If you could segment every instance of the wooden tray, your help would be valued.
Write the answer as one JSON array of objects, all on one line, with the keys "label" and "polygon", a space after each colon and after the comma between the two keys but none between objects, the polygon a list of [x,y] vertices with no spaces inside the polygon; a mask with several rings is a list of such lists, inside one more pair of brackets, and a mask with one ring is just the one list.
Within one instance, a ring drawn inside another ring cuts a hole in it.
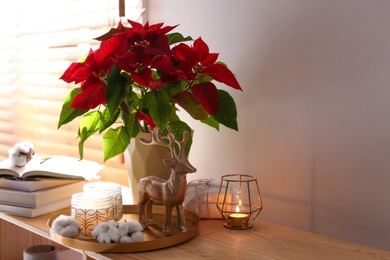
[{"label": "wooden tray", "polygon": [[[154,204],[153,209],[154,223],[149,224],[149,228],[144,231],[145,235],[145,241],[133,243],[111,243],[109,244],[99,243],[94,239],[89,240],[78,238],[74,239],[62,236],[57,234],[52,231],[52,223],[60,214],[71,215],[69,210],[56,214],[49,219],[47,225],[48,225],[50,237],[55,241],[66,246],[78,249],[95,252],[114,252],[118,253],[123,252],[141,252],[164,248],[181,243],[190,239],[198,234],[199,226],[199,217],[195,213],[186,210],[185,215],[188,231],[181,233],[178,230],[176,210],[173,210],[172,217],[172,236],[164,236],[162,233],[162,227],[165,216],[165,207]],[[123,210],[123,216],[121,221],[128,220],[134,220],[138,221],[138,209],[137,205],[124,205]]]}]

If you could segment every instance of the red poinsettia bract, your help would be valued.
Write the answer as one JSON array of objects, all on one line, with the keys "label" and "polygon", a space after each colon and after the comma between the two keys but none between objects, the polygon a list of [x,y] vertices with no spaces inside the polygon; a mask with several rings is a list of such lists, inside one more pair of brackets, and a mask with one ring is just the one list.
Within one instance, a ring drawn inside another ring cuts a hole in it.
[{"label": "red poinsettia bract", "polygon": [[[194,43],[192,47],[183,43],[173,48],[173,58],[176,60],[181,62],[180,68],[184,71],[185,75],[191,80],[196,79],[196,75],[206,75],[235,89],[242,90],[233,73],[224,65],[216,62],[218,57],[218,53],[210,53],[208,45],[199,37]],[[192,93],[200,102],[207,112],[213,115],[217,113],[219,102],[217,87],[211,82],[204,82],[193,86],[192,87]]]},{"label": "red poinsettia bract", "polygon": [[[95,120],[84,120],[83,125],[83,132],[80,136],[79,152],[82,159],[83,151],[83,144],[87,138],[98,130],[101,132],[106,131],[103,138],[104,161],[124,151],[131,139],[135,137],[140,130],[147,131],[157,126],[164,132],[167,125],[173,128],[177,138],[181,139],[184,131],[192,132],[191,128],[179,118],[177,105],[186,111],[195,119],[217,129],[220,124],[238,131],[236,106],[233,99],[228,92],[217,88],[216,81],[237,90],[243,91],[235,76],[226,65],[218,61],[219,54],[210,52],[209,47],[201,37],[193,41],[193,45],[184,43],[193,39],[172,31],[178,26],[165,26],[161,23],[151,25],[147,22],[143,25],[137,22],[128,20],[130,27],[121,24],[96,39],[102,42],[97,50],[90,50],[84,61],[72,63],[60,78],[66,82],[81,85],[69,93],[63,105],[58,126],[65,124],[80,116],[88,116]],[[190,144],[186,149],[187,154],[189,150]],[[189,143],[193,142],[191,136]],[[119,121],[123,122],[118,126]],[[114,128],[114,124],[119,127]]]}]

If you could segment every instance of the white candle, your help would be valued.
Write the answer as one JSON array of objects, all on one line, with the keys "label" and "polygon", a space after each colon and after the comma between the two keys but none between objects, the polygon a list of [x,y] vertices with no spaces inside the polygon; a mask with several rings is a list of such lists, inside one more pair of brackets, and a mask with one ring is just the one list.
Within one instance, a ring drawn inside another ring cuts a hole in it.
[{"label": "white candle", "polygon": [[122,194],[122,190],[121,185],[116,183],[110,182],[94,182],[84,185],[84,192],[89,192],[97,194],[109,193],[108,194],[112,195],[114,210],[114,217],[115,221],[119,221],[122,217],[123,213]]},{"label": "white candle", "polygon": [[114,220],[114,210],[112,196],[108,194],[96,194],[81,192],[72,195],[71,203],[72,205],[71,210],[71,214],[80,224],[80,237],[88,238],[92,238],[91,233],[95,225],[96,225],[102,222],[106,222],[110,220]]}]

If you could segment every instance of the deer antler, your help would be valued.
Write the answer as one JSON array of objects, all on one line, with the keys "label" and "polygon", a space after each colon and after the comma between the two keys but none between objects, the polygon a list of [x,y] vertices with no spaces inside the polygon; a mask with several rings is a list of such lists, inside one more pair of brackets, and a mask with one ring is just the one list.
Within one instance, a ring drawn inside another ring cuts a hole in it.
[{"label": "deer antler", "polygon": [[[174,158],[178,158],[182,159],[186,158],[185,151],[185,145],[189,137],[189,135],[188,131],[184,131],[183,136],[183,140],[181,141],[177,140],[174,135],[171,126],[167,125],[168,133],[166,136],[162,135],[159,131],[159,127],[156,127],[152,129],[152,139],[150,140],[146,140],[142,138],[139,139],[140,142],[146,145],[159,145],[167,147],[171,150],[171,157]],[[179,148],[179,154],[177,154],[175,147],[175,143],[178,144]],[[169,142],[168,143],[164,142],[164,140],[168,140]]]},{"label": "deer antler", "polygon": [[[175,139],[174,135],[170,126],[168,125],[167,127],[168,131],[168,135],[162,135],[159,131],[159,127],[156,127],[152,129],[152,138],[151,140],[147,140],[143,138],[138,139],[140,142],[146,145],[158,145],[162,146],[167,147],[170,149],[172,159],[176,155],[175,148]],[[164,142],[164,140],[168,140],[169,142],[168,143]]]},{"label": "deer antler", "polygon": [[144,144],[147,145],[161,145],[166,146],[168,145],[164,142],[162,140],[163,137],[167,137],[168,136],[164,136],[159,133],[159,127],[156,127],[152,129],[152,140],[147,140],[143,138],[140,138],[139,141]]},{"label": "deer antler", "polygon": [[180,159],[186,158],[185,149],[185,145],[189,137],[189,135],[188,131],[184,131],[183,135],[183,139],[182,141],[176,140],[175,141],[179,146],[179,155],[177,155]]}]

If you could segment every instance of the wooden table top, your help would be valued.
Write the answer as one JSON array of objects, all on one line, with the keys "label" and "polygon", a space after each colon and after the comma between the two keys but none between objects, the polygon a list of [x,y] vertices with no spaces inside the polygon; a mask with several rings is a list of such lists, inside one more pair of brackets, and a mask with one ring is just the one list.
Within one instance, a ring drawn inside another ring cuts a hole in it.
[{"label": "wooden table top", "polygon": [[[147,252],[131,254],[131,259],[222,259],[304,259],[390,259],[390,252],[361,245],[293,229],[260,221],[255,221],[253,228],[246,230],[234,230],[225,228],[222,220],[201,220],[198,235],[190,240],[170,248]],[[109,259],[128,259],[129,255],[120,254],[105,253],[101,254]]]},{"label": "wooden table top", "polygon": [[[225,228],[222,220],[200,220],[199,225],[199,234],[193,238],[180,244],[167,248],[151,251],[139,253],[103,253],[83,252],[88,256],[95,259],[115,259],[119,260],[124,259],[158,259],[224,259],[303,259],[390,259],[390,251],[387,251],[323,236],[273,224],[260,221],[254,221],[252,228],[245,230],[234,230]],[[9,215],[4,213],[0,213],[0,218],[33,232],[43,236],[49,238],[47,224],[47,220],[54,214],[49,214],[34,218],[27,218]]]}]

